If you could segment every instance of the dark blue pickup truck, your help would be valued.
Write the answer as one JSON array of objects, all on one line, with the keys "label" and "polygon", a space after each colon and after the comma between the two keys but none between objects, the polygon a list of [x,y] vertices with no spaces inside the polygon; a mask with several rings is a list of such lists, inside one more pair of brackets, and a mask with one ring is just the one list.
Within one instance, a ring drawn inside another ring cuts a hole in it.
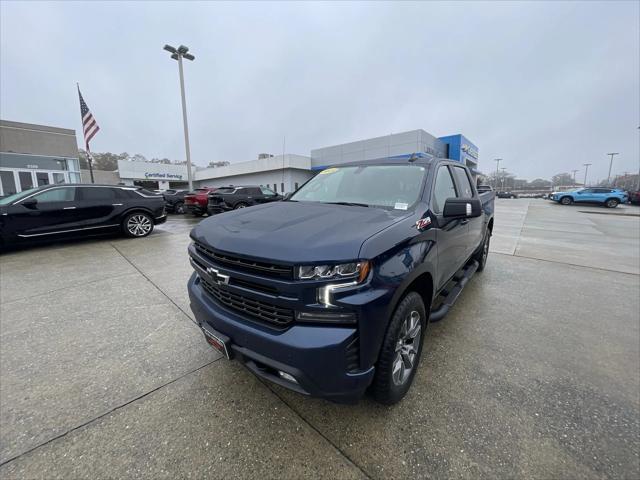
[{"label": "dark blue pickup truck", "polygon": [[298,392],[341,402],[356,402],[368,388],[379,402],[390,404],[400,401],[409,389],[419,364],[427,323],[443,318],[473,274],[485,267],[493,225],[494,192],[478,194],[468,169],[459,163],[440,159],[414,159],[407,160],[384,160],[342,165],[321,171],[286,200],[225,213],[202,221],[191,231],[190,260],[194,270],[188,284],[192,310],[208,342],[228,358],[236,358],[257,375]]}]

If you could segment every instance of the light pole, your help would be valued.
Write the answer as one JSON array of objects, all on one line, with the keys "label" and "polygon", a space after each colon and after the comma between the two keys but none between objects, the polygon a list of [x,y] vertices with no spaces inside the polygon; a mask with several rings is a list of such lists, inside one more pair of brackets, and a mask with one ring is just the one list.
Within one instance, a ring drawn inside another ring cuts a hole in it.
[{"label": "light pole", "polygon": [[610,155],[610,163],[609,167],[607,184],[610,185],[610,181],[612,166],[614,156],[620,154],[617,152],[613,152],[615,153],[607,153],[607,155]]},{"label": "light pole", "polygon": [[493,160],[496,162],[496,172],[495,189],[497,190],[498,179],[499,171],[499,166],[500,162],[504,159],[498,158]]},{"label": "light pole", "polygon": [[573,174],[573,183],[575,187],[576,181],[576,173],[580,170],[574,169],[576,170],[572,170]]},{"label": "light pole", "polygon": [[502,171],[501,182],[501,190],[504,191],[504,184],[505,176],[505,172],[507,169],[503,167],[503,168],[499,169]]},{"label": "light pole", "polygon": [[184,131],[185,143],[188,180],[189,190],[193,191],[192,168],[191,163],[187,116],[185,94],[183,69],[182,58],[192,61],[196,58],[192,54],[188,53],[189,49],[183,45],[179,46],[177,49],[169,45],[165,45],[163,49],[171,53],[171,58],[178,61],[181,93],[182,107]]},{"label": "light pole", "polygon": [[586,187],[587,185],[587,175],[589,166],[593,165],[591,163],[587,163],[582,165],[585,166],[585,170],[584,181],[583,187]]}]

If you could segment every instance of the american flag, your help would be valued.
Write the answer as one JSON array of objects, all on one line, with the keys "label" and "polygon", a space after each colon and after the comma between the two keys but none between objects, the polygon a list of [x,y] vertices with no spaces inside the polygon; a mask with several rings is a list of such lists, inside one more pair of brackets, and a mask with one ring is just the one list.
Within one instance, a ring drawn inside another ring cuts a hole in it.
[{"label": "american flag", "polygon": [[79,101],[80,100],[81,115],[83,126],[83,130],[86,148],[87,151],[89,151],[89,142],[95,135],[99,131],[99,127],[96,121],[85,102],[80,91],[78,86]]}]

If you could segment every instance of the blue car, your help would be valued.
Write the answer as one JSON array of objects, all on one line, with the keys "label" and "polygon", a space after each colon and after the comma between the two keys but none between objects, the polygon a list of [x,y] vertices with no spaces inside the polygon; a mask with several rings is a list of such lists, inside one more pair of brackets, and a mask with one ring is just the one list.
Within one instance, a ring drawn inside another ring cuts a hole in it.
[{"label": "blue car", "polygon": [[573,203],[588,203],[599,204],[609,208],[615,208],[621,203],[625,203],[629,200],[626,192],[620,189],[602,188],[582,188],[577,190],[562,192],[554,192],[550,195],[550,199],[564,205],[569,205]]},{"label": "blue car", "polygon": [[283,201],[267,203],[210,217],[192,229],[189,255],[194,272],[188,284],[191,307],[208,343],[229,359],[235,358],[258,376],[295,391],[340,402],[355,402],[369,387],[376,400],[386,404],[398,402],[409,389],[417,369],[428,324],[444,317],[474,273],[485,268],[493,224],[494,192],[478,194],[470,171],[462,164],[448,160],[411,158],[350,164],[324,170]]}]

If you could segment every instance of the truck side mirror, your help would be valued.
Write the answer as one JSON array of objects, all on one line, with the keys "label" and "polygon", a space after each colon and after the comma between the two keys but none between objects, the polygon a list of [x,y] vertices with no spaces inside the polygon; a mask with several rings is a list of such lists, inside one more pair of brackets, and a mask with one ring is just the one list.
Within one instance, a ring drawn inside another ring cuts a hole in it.
[{"label": "truck side mirror", "polygon": [[443,216],[447,218],[470,218],[479,217],[482,213],[482,204],[480,200],[476,198],[448,198],[445,202],[443,212]]}]

